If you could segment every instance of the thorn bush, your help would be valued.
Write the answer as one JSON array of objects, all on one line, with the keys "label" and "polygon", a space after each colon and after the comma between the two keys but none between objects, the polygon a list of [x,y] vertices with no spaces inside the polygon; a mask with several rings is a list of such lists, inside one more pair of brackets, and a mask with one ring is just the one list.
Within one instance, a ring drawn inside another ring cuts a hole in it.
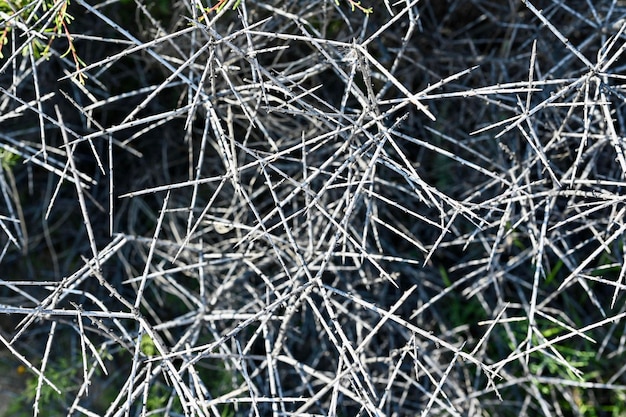
[{"label": "thorn bush", "polygon": [[29,374],[7,413],[80,416],[415,416],[620,416],[626,414],[624,266],[625,84],[626,4],[619,0],[567,2],[560,0],[508,1],[260,1],[116,0],[0,1],[0,347]]}]

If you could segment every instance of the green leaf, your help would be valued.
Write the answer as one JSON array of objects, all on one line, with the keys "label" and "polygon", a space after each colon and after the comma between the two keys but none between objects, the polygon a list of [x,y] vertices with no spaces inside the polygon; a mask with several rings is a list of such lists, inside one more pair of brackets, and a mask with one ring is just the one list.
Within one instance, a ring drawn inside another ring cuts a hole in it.
[{"label": "green leaf", "polygon": [[158,352],[158,351],[153,341],[149,335],[147,334],[143,334],[140,343],[140,349],[142,353],[149,357],[155,356]]}]

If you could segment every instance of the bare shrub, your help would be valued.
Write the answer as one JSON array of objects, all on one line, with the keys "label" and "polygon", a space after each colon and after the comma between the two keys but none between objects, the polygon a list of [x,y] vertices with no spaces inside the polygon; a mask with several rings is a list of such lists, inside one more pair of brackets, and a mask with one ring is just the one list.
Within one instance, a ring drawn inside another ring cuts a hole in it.
[{"label": "bare shrub", "polygon": [[3,58],[0,62],[0,142],[2,333],[0,340],[15,362],[6,372],[27,372],[26,385],[8,413],[75,416],[391,415],[621,415],[624,411],[624,347],[623,189],[626,166],[624,143],[626,4],[622,1],[418,1],[362,3],[351,1],[224,1],[216,3],[117,0],[101,3],[0,1]]}]

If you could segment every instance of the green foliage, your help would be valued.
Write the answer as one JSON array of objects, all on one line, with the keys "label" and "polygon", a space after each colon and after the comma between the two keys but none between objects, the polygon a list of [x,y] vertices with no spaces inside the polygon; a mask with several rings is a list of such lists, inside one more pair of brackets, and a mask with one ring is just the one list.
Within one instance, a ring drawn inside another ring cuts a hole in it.
[{"label": "green foliage", "polygon": [[144,333],[141,338],[140,344],[140,348],[141,352],[145,354],[146,356],[151,357],[157,354],[159,352],[158,351],[152,339],[148,334]]},{"label": "green foliage", "polygon": [[165,409],[173,398],[173,403],[170,408],[170,412],[182,413],[182,407],[177,397],[172,397],[172,388],[159,382],[152,384],[149,389],[145,407],[146,405],[146,411],[151,412]]},{"label": "green foliage", "polygon": [[[15,0],[0,0],[0,16],[4,21],[4,26],[0,35],[0,59],[4,56],[2,51],[4,46],[8,43],[8,36],[13,27],[18,23],[27,27],[50,39],[45,45],[40,38],[35,37],[30,44],[22,46],[22,54],[26,55],[32,53],[35,58],[49,58],[51,45],[57,37],[64,37],[68,43],[67,50],[61,54],[61,58],[70,55],[75,65],[75,69],[79,71],[85,64],[79,56],[75,47],[73,38],[70,33],[69,26],[74,18],[68,12],[69,0],[56,1],[52,0],[41,1]],[[42,18],[42,14],[49,10],[53,10],[52,20]],[[76,79],[83,85],[86,77],[83,73],[79,73]]]},{"label": "green foliage", "polygon": [[0,163],[4,169],[10,170],[17,164],[20,159],[19,155],[5,149],[0,148]]},{"label": "green foliage", "polygon": [[[57,393],[54,389],[44,382],[41,386],[38,406],[40,411],[40,415],[52,416],[65,415],[66,400],[66,396],[70,394],[75,387],[80,369],[78,364],[70,359],[66,358],[61,358],[49,363],[44,374],[61,392],[61,394]],[[35,375],[31,375],[26,380],[26,386],[24,392],[9,404],[7,411],[5,415],[13,417],[24,417],[33,415],[31,408],[37,395],[37,391],[39,384],[39,377]]]},{"label": "green foliage", "polygon": [[[468,325],[471,331],[477,323],[487,318],[484,310],[481,304],[475,297],[468,299],[457,292],[451,292],[443,299],[446,306],[446,315],[447,323],[453,328]],[[445,287],[449,288],[453,283],[444,267],[440,265],[439,270]]]}]

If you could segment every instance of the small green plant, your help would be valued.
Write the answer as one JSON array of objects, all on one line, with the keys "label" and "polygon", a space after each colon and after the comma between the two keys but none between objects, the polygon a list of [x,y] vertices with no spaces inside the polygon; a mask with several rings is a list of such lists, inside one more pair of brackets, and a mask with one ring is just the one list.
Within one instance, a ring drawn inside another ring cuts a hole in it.
[{"label": "small green plant", "polygon": [[[145,406],[147,411],[152,412],[165,408],[170,401],[172,394],[172,389],[161,383],[156,383],[151,385],[148,391],[148,395]],[[175,396],[174,402],[175,401],[171,408],[172,411],[182,412],[182,408],[180,403]]]},{"label": "small green plant", "polygon": [[[60,389],[62,394],[58,394],[55,390],[46,383],[40,384],[38,376],[34,375],[29,376],[26,380],[26,386],[24,392],[9,404],[5,416],[19,417],[32,415],[32,410],[26,404],[33,404],[38,392],[40,389],[38,407],[41,415],[64,415],[65,401],[63,396],[71,392],[71,388],[76,384],[76,379],[80,370],[78,366],[69,359],[65,358],[61,358],[56,362],[50,364],[45,371],[45,375],[56,387]],[[17,372],[24,372],[19,367]]]},{"label": "small green plant", "polygon": [[[13,27],[20,25],[24,25],[37,32],[42,36],[34,38],[29,45],[25,45],[21,48],[23,54],[33,53],[36,58],[42,57],[49,58],[52,44],[54,40],[64,36],[68,43],[67,49],[60,57],[71,55],[77,72],[86,65],[78,55],[73,38],[69,30],[69,25],[75,19],[68,12],[69,0],[46,0],[40,8],[40,2],[29,2],[25,0],[0,0],[0,17],[5,22],[0,34],[0,58],[4,57],[2,49],[8,42],[8,36]],[[86,77],[82,72],[78,72],[77,79],[83,85]],[[54,15],[51,20],[44,16],[49,10]],[[45,38],[49,39],[46,45],[39,38]],[[39,28],[41,22],[51,22],[45,23]],[[39,10],[44,12],[38,15]]]},{"label": "small green plant", "polygon": [[4,169],[9,170],[13,168],[16,165],[20,158],[20,156],[12,152],[5,149],[0,148],[0,163]]}]

